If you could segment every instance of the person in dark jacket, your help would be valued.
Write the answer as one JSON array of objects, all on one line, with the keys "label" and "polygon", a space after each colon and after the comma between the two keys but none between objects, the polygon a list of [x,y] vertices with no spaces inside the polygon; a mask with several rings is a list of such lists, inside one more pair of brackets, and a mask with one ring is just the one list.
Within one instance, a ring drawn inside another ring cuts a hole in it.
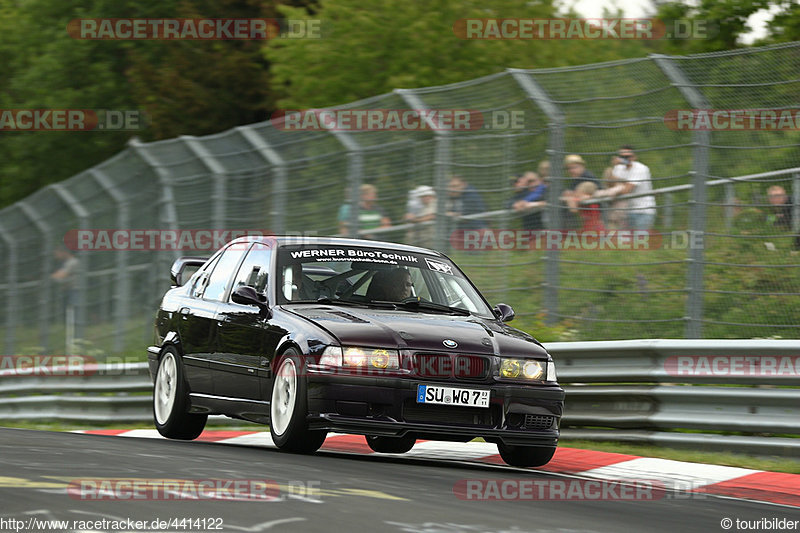
[{"label": "person in dark jacket", "polygon": [[447,212],[450,217],[458,218],[457,229],[466,229],[475,230],[484,229],[488,227],[485,221],[481,219],[461,219],[460,217],[486,212],[487,210],[484,202],[478,191],[471,185],[465,181],[459,176],[455,175],[450,178],[448,190],[449,199]]}]

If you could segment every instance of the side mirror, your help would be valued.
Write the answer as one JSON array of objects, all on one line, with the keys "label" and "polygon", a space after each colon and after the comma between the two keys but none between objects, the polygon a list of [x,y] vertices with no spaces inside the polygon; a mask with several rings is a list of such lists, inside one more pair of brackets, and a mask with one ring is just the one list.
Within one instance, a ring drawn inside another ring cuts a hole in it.
[{"label": "side mirror", "polygon": [[170,269],[170,276],[173,287],[182,286],[185,280],[185,270],[188,268],[193,268],[198,269],[204,265],[208,259],[204,257],[189,256],[185,257],[181,257],[174,261]]},{"label": "side mirror", "polygon": [[232,301],[235,303],[246,305],[253,305],[258,307],[262,315],[267,316],[269,308],[264,295],[260,294],[252,287],[244,285],[235,289],[231,297]]},{"label": "side mirror", "polygon": [[503,303],[498,303],[493,309],[494,315],[503,322],[509,322],[515,318],[515,312],[511,306]]}]

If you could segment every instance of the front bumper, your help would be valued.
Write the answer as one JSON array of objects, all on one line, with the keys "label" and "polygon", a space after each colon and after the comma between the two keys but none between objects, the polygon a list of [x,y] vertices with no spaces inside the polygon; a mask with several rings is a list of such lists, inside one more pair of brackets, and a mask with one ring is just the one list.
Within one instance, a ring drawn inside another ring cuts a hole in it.
[{"label": "front bumper", "polygon": [[[529,385],[498,383],[474,383],[434,380],[412,377],[375,377],[308,374],[308,421],[311,428],[349,433],[400,437],[410,433],[421,439],[463,441],[481,437],[490,442],[512,445],[555,447],[558,441],[560,420],[563,413],[564,390],[556,384]],[[490,407],[486,408],[416,404],[416,389],[419,383],[490,390]]]}]

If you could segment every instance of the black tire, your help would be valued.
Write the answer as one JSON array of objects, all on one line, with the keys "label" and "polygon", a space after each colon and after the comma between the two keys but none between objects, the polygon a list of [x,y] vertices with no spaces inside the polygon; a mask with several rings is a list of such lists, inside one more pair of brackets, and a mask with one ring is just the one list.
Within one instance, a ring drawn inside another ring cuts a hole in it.
[{"label": "black tire", "polygon": [[510,466],[521,467],[533,467],[545,465],[550,461],[554,454],[556,449],[555,447],[539,447],[523,446],[505,445],[499,442],[497,445],[499,453],[504,461]]},{"label": "black tire", "polygon": [[380,453],[405,453],[411,450],[416,442],[416,438],[412,435],[407,435],[403,437],[371,436],[369,435],[365,437],[368,446],[374,451]]},{"label": "black tire", "polygon": [[307,379],[304,374],[300,354],[295,348],[289,348],[283,353],[278,362],[274,376],[272,394],[270,400],[270,433],[275,444],[281,451],[306,454],[315,452],[321,447],[327,435],[327,431],[321,430],[310,430],[306,419],[308,412],[307,403]]},{"label": "black tire", "polygon": [[201,434],[207,422],[207,414],[188,414],[189,402],[189,391],[180,357],[176,349],[168,346],[161,354],[155,378],[155,384],[152,403],[154,423],[159,433],[166,438],[184,440],[193,440]]}]

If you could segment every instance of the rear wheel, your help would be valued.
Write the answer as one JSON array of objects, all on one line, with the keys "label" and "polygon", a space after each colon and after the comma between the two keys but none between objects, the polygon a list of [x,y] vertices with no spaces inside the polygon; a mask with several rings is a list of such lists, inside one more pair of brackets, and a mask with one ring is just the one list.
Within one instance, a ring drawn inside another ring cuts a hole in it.
[{"label": "rear wheel", "polygon": [[207,422],[207,415],[188,413],[189,404],[188,387],[185,381],[182,364],[176,350],[171,347],[167,347],[162,354],[156,374],[153,398],[153,411],[155,424],[158,431],[162,436],[173,439],[188,440],[193,440],[201,434]]},{"label": "rear wheel", "polygon": [[277,447],[283,451],[295,453],[312,453],[319,449],[326,437],[327,432],[323,430],[309,430],[306,418],[308,413],[307,402],[307,380],[300,370],[302,366],[299,353],[294,347],[285,351],[280,360],[275,373],[272,394],[270,402],[270,429],[272,438]]},{"label": "rear wheel", "polygon": [[369,447],[374,451],[380,453],[405,453],[411,450],[417,439],[411,435],[407,435],[403,437],[371,436],[366,436],[366,441]]},{"label": "rear wheel", "polygon": [[554,455],[556,447],[539,447],[506,445],[498,442],[498,451],[504,461],[511,466],[520,467],[530,467],[541,466],[548,463]]}]

